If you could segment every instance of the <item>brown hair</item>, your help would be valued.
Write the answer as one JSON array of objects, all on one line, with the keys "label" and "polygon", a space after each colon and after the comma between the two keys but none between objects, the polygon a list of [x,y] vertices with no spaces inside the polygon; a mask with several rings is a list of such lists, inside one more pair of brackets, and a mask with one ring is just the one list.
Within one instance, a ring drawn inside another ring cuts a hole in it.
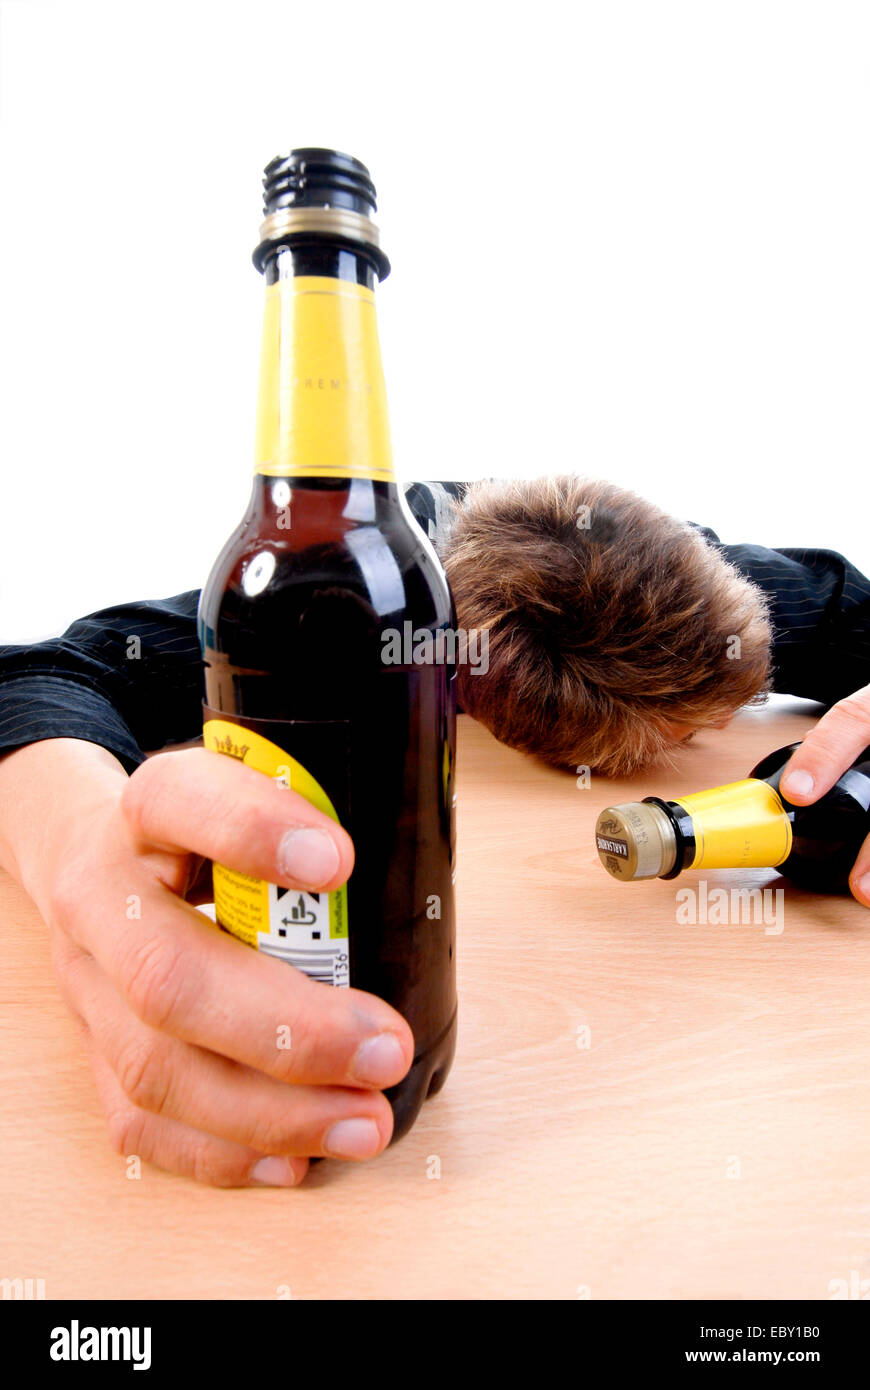
[{"label": "brown hair", "polygon": [[458,627],[488,632],[489,666],[485,675],[466,664],[459,668],[459,704],[501,741],[559,767],[588,766],[608,775],[623,775],[663,757],[673,742],[663,726],[669,721],[709,726],[726,719],[742,704],[757,700],[769,685],[771,631],[764,594],[730,566],[699,532],[638,496],[605,482],[560,475],[543,479],[472,484],[459,508],[443,556],[456,604]]}]

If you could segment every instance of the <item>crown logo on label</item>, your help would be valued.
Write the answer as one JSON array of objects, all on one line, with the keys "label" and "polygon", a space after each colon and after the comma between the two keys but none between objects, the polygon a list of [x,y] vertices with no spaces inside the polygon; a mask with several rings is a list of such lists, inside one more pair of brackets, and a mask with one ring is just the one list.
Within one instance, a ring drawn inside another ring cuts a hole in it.
[{"label": "crown logo on label", "polygon": [[215,750],[228,756],[244,761],[250,745],[237,745],[228,734],[225,738],[219,738],[215,737],[214,742]]}]

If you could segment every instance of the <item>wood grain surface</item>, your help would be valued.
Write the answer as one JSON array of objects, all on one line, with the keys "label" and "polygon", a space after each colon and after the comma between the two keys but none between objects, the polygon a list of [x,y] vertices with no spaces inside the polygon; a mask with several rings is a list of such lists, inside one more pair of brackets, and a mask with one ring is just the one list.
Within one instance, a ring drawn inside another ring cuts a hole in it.
[{"label": "wood grain surface", "polygon": [[[146,1166],[135,1181],[109,1145],[87,1062],[50,970],[45,929],[29,900],[7,877],[0,884],[4,950],[0,1044],[0,1278],[42,1278],[47,1298],[354,1298],[697,1298],[828,1299],[836,1280],[870,1279],[870,915],[851,899],[810,896],[763,869],[738,881],[784,889],[781,933],[757,923],[687,926],[676,921],[675,892],[698,877],[623,886],[599,866],[591,832],[601,806],[650,794],[674,795],[742,777],[765,752],[802,736],[816,712],[781,706],[742,713],[726,731],[705,735],[680,753],[678,770],[620,783],[594,778],[586,788],[499,745],[480,727],[462,715],[458,765],[460,1042],[450,1079],[403,1142],[368,1164],[321,1163],[298,1190],[214,1190]],[[708,872],[708,887],[734,884],[733,873]]]}]

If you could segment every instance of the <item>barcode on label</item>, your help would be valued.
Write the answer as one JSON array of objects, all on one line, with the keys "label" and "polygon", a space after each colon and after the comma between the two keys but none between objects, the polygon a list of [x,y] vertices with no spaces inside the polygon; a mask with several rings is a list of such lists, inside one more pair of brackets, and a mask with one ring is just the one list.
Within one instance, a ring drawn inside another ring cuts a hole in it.
[{"label": "barcode on label", "polygon": [[314,980],[338,987],[349,987],[349,970],[347,949],[344,945],[329,949],[305,949],[291,943],[284,944],[273,937],[264,939],[261,935],[260,942],[260,951],[274,956],[300,970]]}]

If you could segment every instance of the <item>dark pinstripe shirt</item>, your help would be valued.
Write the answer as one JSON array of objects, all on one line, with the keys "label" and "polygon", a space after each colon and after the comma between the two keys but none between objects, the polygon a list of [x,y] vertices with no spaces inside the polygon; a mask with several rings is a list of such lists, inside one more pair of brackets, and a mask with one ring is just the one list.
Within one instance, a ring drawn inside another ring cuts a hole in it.
[{"label": "dark pinstripe shirt", "polygon": [[[108,748],[131,772],[148,751],[196,738],[201,733],[202,664],[196,629],[199,590],[166,599],[121,604],[77,620],[61,636],[30,646],[0,646],[0,753],[42,739],[67,736],[85,739]],[[771,549],[754,545],[722,545],[710,529],[699,528],[723,556],[770,597],[774,631],[773,664],[774,690],[831,704],[870,682],[870,581],[838,553],[829,550]],[[439,550],[449,529],[452,498],[462,499],[465,483],[413,483],[405,491],[414,515]],[[130,660],[130,636],[140,638],[140,655]]]}]

